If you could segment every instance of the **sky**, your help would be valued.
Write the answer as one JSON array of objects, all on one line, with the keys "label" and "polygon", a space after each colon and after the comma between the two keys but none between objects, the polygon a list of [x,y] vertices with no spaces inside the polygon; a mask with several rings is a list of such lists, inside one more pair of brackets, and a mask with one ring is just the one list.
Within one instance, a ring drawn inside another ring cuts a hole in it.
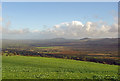
[{"label": "sky", "polygon": [[119,2],[119,0],[0,0],[3,2]]},{"label": "sky", "polygon": [[104,37],[117,37],[117,21],[118,3],[116,2],[3,2],[2,5],[2,16],[3,26],[2,24],[3,32],[3,38],[14,39],[27,39],[25,38],[32,39],[38,39],[55,38],[59,37],[70,38],[77,38],[92,37],[94,38],[99,37],[103,38]]}]

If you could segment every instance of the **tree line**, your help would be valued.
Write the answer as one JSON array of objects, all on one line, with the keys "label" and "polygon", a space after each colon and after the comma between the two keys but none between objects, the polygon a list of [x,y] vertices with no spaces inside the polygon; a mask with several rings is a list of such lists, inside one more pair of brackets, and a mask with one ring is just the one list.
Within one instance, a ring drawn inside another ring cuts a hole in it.
[{"label": "tree line", "polygon": [[95,58],[91,56],[83,56],[85,55],[77,56],[70,55],[60,54],[55,54],[41,53],[34,51],[21,50],[15,49],[3,49],[2,51],[2,55],[9,56],[19,55],[26,56],[33,56],[48,57],[52,57],[59,58],[70,59],[83,61],[87,61],[99,63],[107,64],[116,65],[120,65],[120,60],[114,59],[99,58]]}]

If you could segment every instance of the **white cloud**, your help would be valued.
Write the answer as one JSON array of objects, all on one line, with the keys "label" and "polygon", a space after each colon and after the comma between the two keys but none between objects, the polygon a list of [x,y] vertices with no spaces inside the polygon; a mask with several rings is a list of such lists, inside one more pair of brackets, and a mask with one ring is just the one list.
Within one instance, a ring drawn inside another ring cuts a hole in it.
[{"label": "white cloud", "polygon": [[118,24],[114,24],[110,27],[109,32],[118,32]]},{"label": "white cloud", "polygon": [[109,25],[104,24],[106,23],[96,22],[98,23],[94,22],[88,22],[85,24],[83,24],[79,21],[73,21],[71,22],[67,22],[56,25],[52,28],[47,30],[46,32],[50,34],[56,35],[57,38],[57,36],[60,37],[58,36],[69,38],[76,38],[91,37],[117,37],[118,29],[118,28],[117,24]]},{"label": "white cloud", "polygon": [[78,38],[91,37],[95,38],[104,37],[117,37],[118,35],[118,25],[114,23],[115,24],[109,25],[105,24],[107,23],[99,22],[86,22],[84,25],[82,22],[78,21],[73,21],[71,22],[66,22],[58,24],[52,27],[50,27],[47,29],[41,31],[37,29],[33,30],[29,30],[29,28],[19,29],[10,29],[11,22],[7,22],[5,25],[5,27],[3,27],[3,30],[4,36],[11,36],[13,37],[18,35],[19,36],[23,36],[24,39],[24,37],[35,38],[39,38],[37,39],[42,38],[40,39],[45,38],[53,38],[57,37],[72,38]]},{"label": "white cloud", "polygon": [[0,17],[0,22],[2,22],[2,17]]}]

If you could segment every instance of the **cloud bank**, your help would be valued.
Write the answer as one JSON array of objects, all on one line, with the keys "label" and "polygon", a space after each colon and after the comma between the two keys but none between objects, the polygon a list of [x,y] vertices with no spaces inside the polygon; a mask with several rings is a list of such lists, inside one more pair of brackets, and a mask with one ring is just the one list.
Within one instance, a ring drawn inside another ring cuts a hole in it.
[{"label": "cloud bank", "polygon": [[66,38],[70,38],[70,39],[74,38],[78,38],[78,39],[87,37],[92,38],[110,38],[110,37],[114,38],[118,37],[118,24],[116,23],[111,24],[113,25],[109,25],[106,23],[101,21],[97,22],[91,22],[89,21],[84,24],[82,22],[78,21],[73,21],[69,22],[65,22],[55,25],[52,27],[48,27],[48,29],[42,30],[35,29],[33,30],[28,29],[30,28],[18,29],[12,29],[10,28],[11,22],[7,22],[3,28],[2,29],[3,34],[3,38],[11,38],[11,39],[13,38],[20,39],[18,38],[23,39],[42,39],[57,38],[61,37]]}]

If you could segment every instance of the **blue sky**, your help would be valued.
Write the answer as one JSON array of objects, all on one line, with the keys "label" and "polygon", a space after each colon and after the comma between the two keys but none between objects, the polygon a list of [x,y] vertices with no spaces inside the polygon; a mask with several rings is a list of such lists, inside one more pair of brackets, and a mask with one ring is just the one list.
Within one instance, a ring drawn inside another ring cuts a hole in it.
[{"label": "blue sky", "polygon": [[17,38],[24,39],[28,38],[37,39],[56,38],[60,37],[67,38],[78,38],[78,39],[86,37],[91,37],[96,38],[100,37],[101,38],[112,37],[117,37],[118,35],[118,26],[117,22],[118,10],[118,3],[116,2],[3,2],[2,5],[3,28],[2,30],[4,34],[3,38]]},{"label": "blue sky", "polygon": [[[92,21],[93,22],[101,20],[107,22],[108,24],[112,24],[114,20],[113,19],[112,12],[115,11],[117,12],[117,2],[84,2],[63,2],[65,3],[59,2],[25,2],[9,2],[7,3],[3,2],[2,7],[3,19],[7,21],[11,21],[11,28],[16,29],[22,28],[39,29],[44,29],[44,27],[51,27],[57,24],[59,24],[63,22],[70,22],[75,20],[76,21],[82,21],[80,22],[84,23],[88,21]],[[99,18],[96,18],[97,17]]]}]

